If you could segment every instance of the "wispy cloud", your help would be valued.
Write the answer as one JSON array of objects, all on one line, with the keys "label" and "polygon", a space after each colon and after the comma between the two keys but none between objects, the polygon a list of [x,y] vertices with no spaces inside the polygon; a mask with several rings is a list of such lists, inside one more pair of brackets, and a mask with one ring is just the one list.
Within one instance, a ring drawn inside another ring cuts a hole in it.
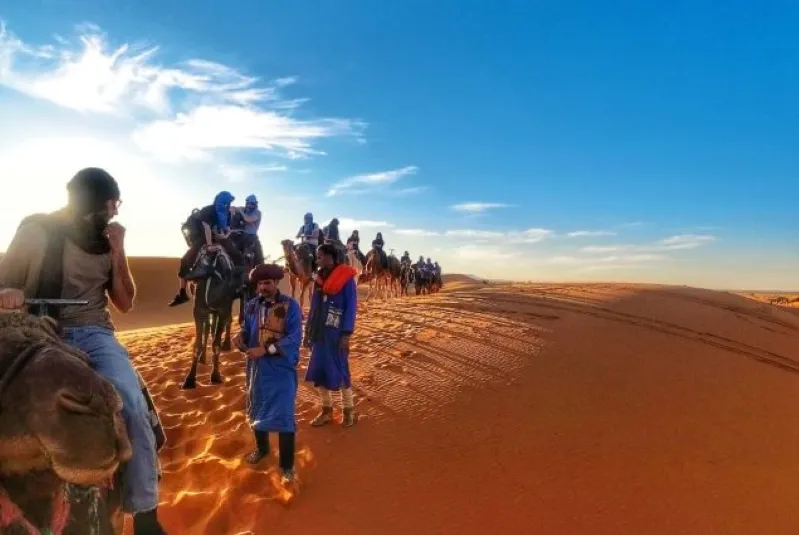
[{"label": "wispy cloud", "polygon": [[235,183],[242,183],[269,173],[284,172],[288,170],[287,166],[278,164],[264,165],[248,165],[226,164],[220,164],[218,167],[220,173],[229,181]]},{"label": "wispy cloud", "polygon": [[459,229],[457,230],[447,230],[445,233],[446,236],[460,238],[478,239],[489,240],[504,238],[506,234],[502,232],[465,229]]},{"label": "wispy cloud", "polygon": [[390,228],[395,225],[385,221],[361,220],[348,218],[339,218],[339,223],[340,227],[348,229],[378,228]]},{"label": "wispy cloud", "polygon": [[498,245],[530,244],[539,242],[555,234],[552,230],[539,228],[533,228],[522,231],[494,231],[474,229],[453,229],[440,232],[416,228],[409,229],[399,229],[395,231],[398,235],[417,237],[445,236],[454,240],[462,240],[480,243],[491,242]]},{"label": "wispy cloud", "polygon": [[474,214],[478,213],[482,213],[492,209],[496,209],[510,207],[510,205],[499,203],[475,202],[467,202],[465,203],[456,204],[450,207],[455,211]]},{"label": "wispy cloud", "polygon": [[393,232],[399,235],[403,236],[422,237],[427,237],[438,236],[439,233],[422,229],[398,229]]},{"label": "wispy cloud", "polygon": [[713,235],[704,235],[684,234],[668,237],[660,240],[654,243],[644,244],[619,244],[592,246],[581,247],[580,251],[587,253],[597,253],[602,254],[606,253],[628,251],[651,252],[694,249],[716,240]]},{"label": "wispy cloud", "polygon": [[192,59],[175,66],[164,66],[156,61],[158,47],[124,43],[115,47],[110,46],[105,35],[94,25],[83,25],[80,29],[77,47],[61,37],[50,45],[31,45],[16,37],[3,24],[0,28],[0,84],[32,97],[80,112],[135,118],[140,123],[132,135],[133,140],[144,150],[166,160],[207,159],[217,149],[250,149],[264,151],[294,159],[323,154],[314,144],[325,138],[362,135],[365,124],[356,120],[337,118],[301,120],[294,117],[292,111],[303,105],[307,99],[284,99],[279,92],[297,81],[295,77],[279,78],[270,83],[264,83],[231,67],[203,59]]},{"label": "wispy cloud", "polygon": [[357,175],[349,177],[333,185],[327,193],[327,196],[333,196],[350,191],[357,187],[356,191],[362,192],[371,187],[389,185],[405,177],[415,174],[419,169],[415,166],[407,166],[402,168],[393,170]]},{"label": "wispy cloud", "polygon": [[395,196],[402,196],[413,195],[417,194],[422,193],[428,190],[430,188],[427,186],[416,186],[412,187],[404,188],[391,192]]},{"label": "wispy cloud", "polygon": [[682,234],[669,237],[660,241],[658,245],[664,249],[693,249],[716,240],[715,236],[710,235]]},{"label": "wispy cloud", "polygon": [[580,250],[584,252],[591,253],[605,253],[618,252],[632,249],[636,247],[632,245],[607,245],[605,246],[590,246],[582,247]]},{"label": "wispy cloud", "polygon": [[592,237],[611,236],[615,236],[616,234],[615,232],[599,230],[598,231],[582,230],[567,233],[567,237]]}]

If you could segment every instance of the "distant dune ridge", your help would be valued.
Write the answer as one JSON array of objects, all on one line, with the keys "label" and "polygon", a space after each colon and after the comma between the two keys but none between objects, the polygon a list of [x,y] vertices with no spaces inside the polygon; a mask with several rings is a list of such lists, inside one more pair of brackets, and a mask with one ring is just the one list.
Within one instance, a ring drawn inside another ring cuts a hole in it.
[{"label": "distant dune ridge", "polygon": [[[353,429],[308,427],[317,409],[315,394],[302,382],[297,404],[299,494],[293,495],[277,486],[275,454],[256,470],[241,460],[254,444],[244,417],[243,360],[236,351],[223,355],[224,387],[208,386],[208,368],[201,367],[196,391],[183,392],[178,387],[189,365],[193,328],[168,324],[191,320],[190,304],[170,311],[165,305],[175,289],[176,260],[133,258],[131,262],[139,290],[135,312],[115,317],[119,327],[149,326],[120,334],[154,393],[170,441],[161,456],[164,468],[160,512],[169,533],[202,534],[472,534],[493,533],[551,535],[578,534],[795,534],[799,519],[794,497],[799,489],[799,315],[796,311],[728,293],[680,287],[615,284],[483,284],[467,276],[449,276],[444,292],[434,296],[361,304],[351,358],[357,406],[362,418]],[[308,355],[304,349],[299,374],[302,381]]]}]

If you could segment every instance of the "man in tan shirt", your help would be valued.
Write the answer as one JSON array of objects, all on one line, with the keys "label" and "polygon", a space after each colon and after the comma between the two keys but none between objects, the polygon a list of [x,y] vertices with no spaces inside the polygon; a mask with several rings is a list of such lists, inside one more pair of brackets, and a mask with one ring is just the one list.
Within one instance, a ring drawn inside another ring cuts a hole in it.
[{"label": "man in tan shirt", "polygon": [[123,415],[133,447],[133,456],[126,466],[123,502],[123,511],[134,515],[134,535],[161,535],[166,533],[157,521],[158,481],[156,444],[149,418],[148,408],[127,350],[116,339],[108,307],[109,299],[123,314],[132,308],[135,289],[124,248],[124,227],[110,220],[118,213],[120,194],[115,178],[102,169],[88,168],[78,172],[68,185],[69,201],[65,208],[51,214],[30,216],[21,223],[6,253],[0,261],[0,309],[22,309],[26,297],[75,299],[88,301],[88,305],[64,307],[53,314],[62,328],[65,340],[88,355],[92,368],[114,385],[123,402]]}]

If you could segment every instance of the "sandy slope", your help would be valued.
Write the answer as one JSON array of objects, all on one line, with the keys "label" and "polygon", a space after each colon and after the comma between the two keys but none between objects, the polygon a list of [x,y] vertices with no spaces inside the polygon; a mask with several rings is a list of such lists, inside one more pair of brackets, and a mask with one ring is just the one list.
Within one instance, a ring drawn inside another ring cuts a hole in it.
[{"label": "sandy slope", "polygon": [[[208,368],[201,369],[198,390],[186,393],[178,388],[189,362],[192,331],[178,326],[127,332],[121,335],[155,394],[170,441],[163,453],[162,516],[171,533],[246,534],[451,534],[476,533],[551,534],[794,534],[799,521],[793,498],[799,490],[799,374],[799,317],[791,311],[728,294],[682,288],[612,285],[481,286],[464,279],[437,296],[362,305],[352,355],[356,400],[363,417],[354,429],[308,427],[316,408],[314,394],[303,385],[298,402],[298,467],[302,485],[296,496],[277,488],[273,458],[257,470],[244,465],[241,458],[253,445],[243,414],[243,361],[236,352],[224,355],[225,386],[208,387]],[[301,378],[307,362],[303,352]]]}]

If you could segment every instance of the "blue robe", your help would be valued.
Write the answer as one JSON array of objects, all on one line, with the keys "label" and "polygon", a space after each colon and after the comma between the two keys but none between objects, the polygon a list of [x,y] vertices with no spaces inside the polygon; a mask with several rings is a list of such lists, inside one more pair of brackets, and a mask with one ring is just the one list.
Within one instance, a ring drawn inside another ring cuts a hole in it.
[{"label": "blue robe", "polygon": [[[285,335],[275,344],[283,353],[275,356],[267,354],[257,359],[246,358],[246,383],[248,399],[248,417],[251,425],[256,431],[271,432],[296,432],[295,405],[298,383],[296,370],[299,360],[299,350],[302,339],[302,319],[300,307],[296,300],[279,293],[276,301],[289,303],[285,324]],[[246,302],[241,335],[243,342],[250,348],[258,347],[258,336],[259,296]]]},{"label": "blue robe", "polygon": [[[329,390],[337,390],[351,387],[351,380],[347,354],[339,348],[340,341],[342,334],[352,334],[354,330],[357,308],[357,300],[356,285],[354,278],[350,278],[338,293],[326,296],[318,285],[314,285],[314,292],[311,304],[312,309],[309,318],[314,317],[318,308],[325,321],[319,340],[313,341],[310,360],[305,379],[318,387],[323,387]],[[340,323],[337,327],[331,323]]]}]

